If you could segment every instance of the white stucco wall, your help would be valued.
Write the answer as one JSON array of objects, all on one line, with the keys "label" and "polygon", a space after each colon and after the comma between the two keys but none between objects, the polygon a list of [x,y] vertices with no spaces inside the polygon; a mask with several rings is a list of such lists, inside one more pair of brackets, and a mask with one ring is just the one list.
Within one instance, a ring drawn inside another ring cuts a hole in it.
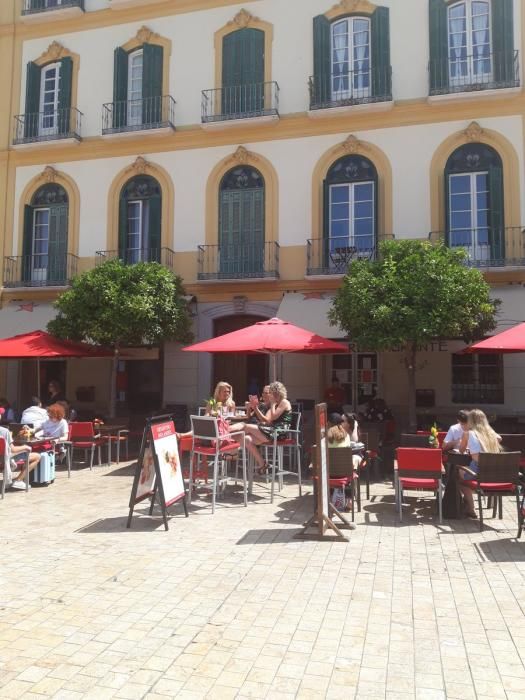
[{"label": "white stucco wall", "polygon": [[[430,230],[430,168],[433,155],[440,144],[449,136],[467,127],[468,121],[452,122],[355,132],[357,137],[382,149],[391,163],[393,174],[393,233],[402,237],[425,237]],[[277,171],[279,183],[279,241],[281,246],[304,245],[307,239],[319,235],[319,231],[312,231],[311,199],[313,170],[319,159],[332,147],[344,140],[346,133],[331,135],[247,144],[248,149],[267,158]],[[234,151],[230,146],[153,154],[148,159],[166,169],[173,180],[175,193],[174,232],[171,247],[176,251],[194,251],[198,244],[205,242],[205,200],[207,179],[216,164]],[[81,193],[80,256],[90,256],[106,247],[108,193],[113,179],[133,162],[133,158],[120,157],[63,163],[56,166],[75,181]],[[524,172],[522,120],[520,116],[484,118],[480,115],[478,121],[481,126],[504,135],[514,146],[520,162],[520,172]],[[42,170],[41,165],[17,168],[15,201],[19,202],[23,190],[28,182]],[[15,211],[13,251],[17,250],[18,206]],[[521,212],[525,206],[525,193],[522,181],[520,188]]]},{"label": "white stucco wall", "polygon": [[[176,99],[176,125],[199,124],[200,118],[201,90],[214,88],[214,32],[233,18],[242,6],[234,5],[226,7],[150,19],[67,34],[57,34],[54,39],[80,55],[78,107],[84,114],[83,136],[100,134],[102,104],[113,100],[113,53],[115,48],[132,38],[143,24],[173,41],[173,50],[170,63],[170,94]],[[280,84],[281,113],[305,112],[308,108],[308,78],[313,72],[313,17],[326,11],[335,4],[335,0],[260,0],[244,3],[243,7],[256,16],[274,25],[273,60],[273,78]],[[391,62],[393,73],[393,100],[424,98],[428,95],[428,2],[421,0],[381,0],[381,5],[390,7]],[[23,65],[39,56],[50,45],[49,37],[24,41]],[[515,2],[515,47],[521,47],[521,3]],[[88,0],[87,11],[108,8],[107,0]],[[25,77],[23,73],[19,113],[24,113]]]}]

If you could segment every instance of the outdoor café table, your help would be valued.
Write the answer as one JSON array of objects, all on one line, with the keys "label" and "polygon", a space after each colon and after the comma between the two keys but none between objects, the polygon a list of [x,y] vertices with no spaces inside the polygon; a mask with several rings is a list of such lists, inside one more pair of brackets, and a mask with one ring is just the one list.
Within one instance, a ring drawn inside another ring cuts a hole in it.
[{"label": "outdoor caf\u00e9 table", "polygon": [[442,506],[443,510],[443,517],[447,519],[460,519],[463,517],[462,510],[462,497],[459,485],[459,469],[462,467],[468,467],[471,460],[470,454],[463,454],[453,451],[444,454],[446,458],[447,481],[443,498]]},{"label": "outdoor caf\u00e9 table", "polygon": [[128,430],[128,426],[123,424],[121,425],[117,424],[103,425],[98,424],[94,424],[95,430],[97,432],[104,438],[107,439],[108,449],[108,465],[111,465],[112,461],[111,456],[111,446],[112,440],[118,441],[120,437],[122,431]]}]

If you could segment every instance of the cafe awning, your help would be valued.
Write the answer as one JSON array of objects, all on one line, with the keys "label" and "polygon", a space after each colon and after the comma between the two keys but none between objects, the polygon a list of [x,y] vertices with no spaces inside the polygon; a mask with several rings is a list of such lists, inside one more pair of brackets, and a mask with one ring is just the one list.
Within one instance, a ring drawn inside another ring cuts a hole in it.
[{"label": "cafe awning", "polygon": [[327,293],[317,292],[300,293],[287,291],[284,295],[277,313],[279,318],[309,329],[321,336],[334,339],[344,339],[346,335],[343,330],[338,327],[329,325],[328,312],[332,304],[333,296]]}]

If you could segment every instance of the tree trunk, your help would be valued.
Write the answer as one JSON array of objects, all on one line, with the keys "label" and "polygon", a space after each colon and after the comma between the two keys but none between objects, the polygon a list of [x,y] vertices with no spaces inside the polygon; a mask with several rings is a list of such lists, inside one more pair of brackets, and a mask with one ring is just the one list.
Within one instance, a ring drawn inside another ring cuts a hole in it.
[{"label": "tree trunk", "polygon": [[117,398],[116,393],[117,389],[116,384],[117,374],[119,358],[119,350],[118,346],[114,348],[114,353],[112,361],[112,367],[110,385],[110,404],[109,408],[110,418],[115,418],[116,412],[116,408]]},{"label": "tree trunk", "polygon": [[415,433],[417,429],[416,402],[416,361],[417,347],[415,343],[411,343],[407,348],[407,353],[405,362],[406,364],[408,384],[408,426],[410,431]]}]

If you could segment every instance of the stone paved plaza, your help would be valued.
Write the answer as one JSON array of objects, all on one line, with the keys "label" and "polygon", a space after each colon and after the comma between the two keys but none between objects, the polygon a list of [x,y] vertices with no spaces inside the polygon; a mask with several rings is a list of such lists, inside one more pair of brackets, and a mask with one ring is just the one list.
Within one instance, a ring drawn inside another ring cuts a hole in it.
[{"label": "stone paved plaza", "polygon": [[187,520],[177,511],[166,534],[160,518],[135,517],[131,532],[125,529],[132,471],[123,466],[75,471],[70,479],[61,471],[52,487],[7,493],[0,505],[0,698],[9,698],[211,698],[320,698],[457,699],[525,697],[525,620],[523,615],[525,560],[525,542],[516,542],[515,514],[507,498],[504,521],[488,519],[486,531],[479,533],[477,522],[451,520],[439,528],[428,505],[413,500],[402,525],[396,521],[390,484],[373,485],[371,501],[365,501],[349,543],[300,541],[293,538],[313,509],[311,495],[297,499],[297,487],[289,484],[272,506],[261,483],[247,509],[242,507],[240,495],[230,490],[214,516],[205,500],[197,501]]}]

